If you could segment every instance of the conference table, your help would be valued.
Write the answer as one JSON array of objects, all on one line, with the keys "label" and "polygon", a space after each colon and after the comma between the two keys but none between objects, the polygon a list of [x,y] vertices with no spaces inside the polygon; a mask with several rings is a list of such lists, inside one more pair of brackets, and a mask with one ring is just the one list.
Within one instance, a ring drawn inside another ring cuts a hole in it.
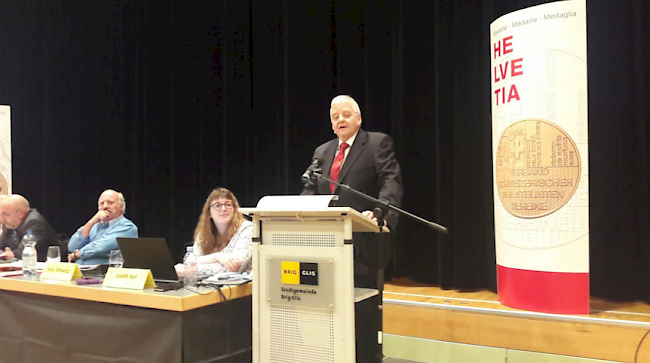
[{"label": "conference table", "polygon": [[5,362],[127,363],[144,362],[150,363],[205,362],[231,363],[238,362],[250,362],[252,358],[252,288],[250,284],[221,288],[223,295],[211,287],[200,287],[155,293],[152,288],[137,290],[106,288],[99,285],[78,285],[74,282],[41,280],[39,276],[23,276],[0,277],[0,361]]}]

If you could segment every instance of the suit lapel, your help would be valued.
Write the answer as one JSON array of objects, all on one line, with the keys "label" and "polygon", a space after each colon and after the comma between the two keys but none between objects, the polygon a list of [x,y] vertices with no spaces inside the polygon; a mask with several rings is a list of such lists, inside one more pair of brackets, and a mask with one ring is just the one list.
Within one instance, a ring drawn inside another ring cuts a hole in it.
[{"label": "suit lapel", "polygon": [[[322,166],[322,175],[329,178],[330,174],[330,170],[335,156],[336,150],[338,146],[338,139],[334,139],[329,142],[323,155]],[[329,183],[323,180],[319,180],[319,194],[331,194],[329,187]]]},{"label": "suit lapel", "polygon": [[367,139],[367,134],[364,130],[360,129],[355,140],[341,169],[341,172],[339,176],[339,183],[344,183],[345,178],[349,170],[351,169],[366,145]]},{"label": "suit lapel", "polygon": [[329,178],[331,166],[335,157],[336,150],[338,146],[338,139],[333,139],[328,145],[325,151],[323,163],[322,168],[323,175]]}]

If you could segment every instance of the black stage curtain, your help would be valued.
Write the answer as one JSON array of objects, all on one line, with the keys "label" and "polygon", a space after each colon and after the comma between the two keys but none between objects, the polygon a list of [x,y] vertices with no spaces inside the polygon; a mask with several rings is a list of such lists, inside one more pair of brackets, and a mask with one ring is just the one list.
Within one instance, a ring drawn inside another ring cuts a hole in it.
[{"label": "black stage curtain", "polygon": [[[405,217],[397,229],[396,274],[447,288],[496,290],[491,152],[489,24],[503,14],[547,1],[501,0],[367,1],[202,1],[28,0],[4,2],[0,18],[0,103],[12,105],[13,191],[25,195],[50,221],[58,233],[71,234],[95,212],[97,195],[107,187],[125,192],[128,216],[140,227],[140,235],[166,237],[179,259],[182,245],[190,239],[204,200],[212,188],[222,185],[234,191],[243,206],[253,206],[262,195],[298,193],[302,190],[299,176],[309,164],[314,147],[334,137],[328,120],[329,100],[337,94],[350,94],[361,103],[364,129],[392,134],[403,171],[405,191],[403,209],[447,226],[451,232],[443,237]],[[641,299],[650,302],[650,244],[648,239],[649,201],[648,119],[650,7],[647,0],[589,1],[588,12],[592,295],[617,300]]]}]

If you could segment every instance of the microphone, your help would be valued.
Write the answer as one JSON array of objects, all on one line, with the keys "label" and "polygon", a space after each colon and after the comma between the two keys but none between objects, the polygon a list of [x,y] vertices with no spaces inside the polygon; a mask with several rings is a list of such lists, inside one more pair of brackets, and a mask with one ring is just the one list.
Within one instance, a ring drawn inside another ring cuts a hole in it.
[{"label": "microphone", "polygon": [[312,159],[312,163],[303,174],[301,177],[302,182],[306,184],[309,183],[313,183],[317,177],[316,177],[312,174],[315,172],[320,173],[320,167],[319,169],[320,160],[316,158]]}]

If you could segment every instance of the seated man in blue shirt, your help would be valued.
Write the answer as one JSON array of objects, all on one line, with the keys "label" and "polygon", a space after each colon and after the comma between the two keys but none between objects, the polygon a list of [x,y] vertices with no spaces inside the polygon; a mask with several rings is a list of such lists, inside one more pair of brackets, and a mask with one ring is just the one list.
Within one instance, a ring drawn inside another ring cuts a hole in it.
[{"label": "seated man in blue shirt", "polygon": [[134,238],[138,237],[138,229],[136,225],[124,216],[126,205],[123,194],[110,189],[108,189],[101,194],[98,201],[98,212],[84,225],[77,230],[71,237],[68,244],[69,251],[74,251],[69,254],[69,259],[83,265],[100,264],[107,264],[110,251],[119,249],[116,239],[118,237],[130,237]]}]

